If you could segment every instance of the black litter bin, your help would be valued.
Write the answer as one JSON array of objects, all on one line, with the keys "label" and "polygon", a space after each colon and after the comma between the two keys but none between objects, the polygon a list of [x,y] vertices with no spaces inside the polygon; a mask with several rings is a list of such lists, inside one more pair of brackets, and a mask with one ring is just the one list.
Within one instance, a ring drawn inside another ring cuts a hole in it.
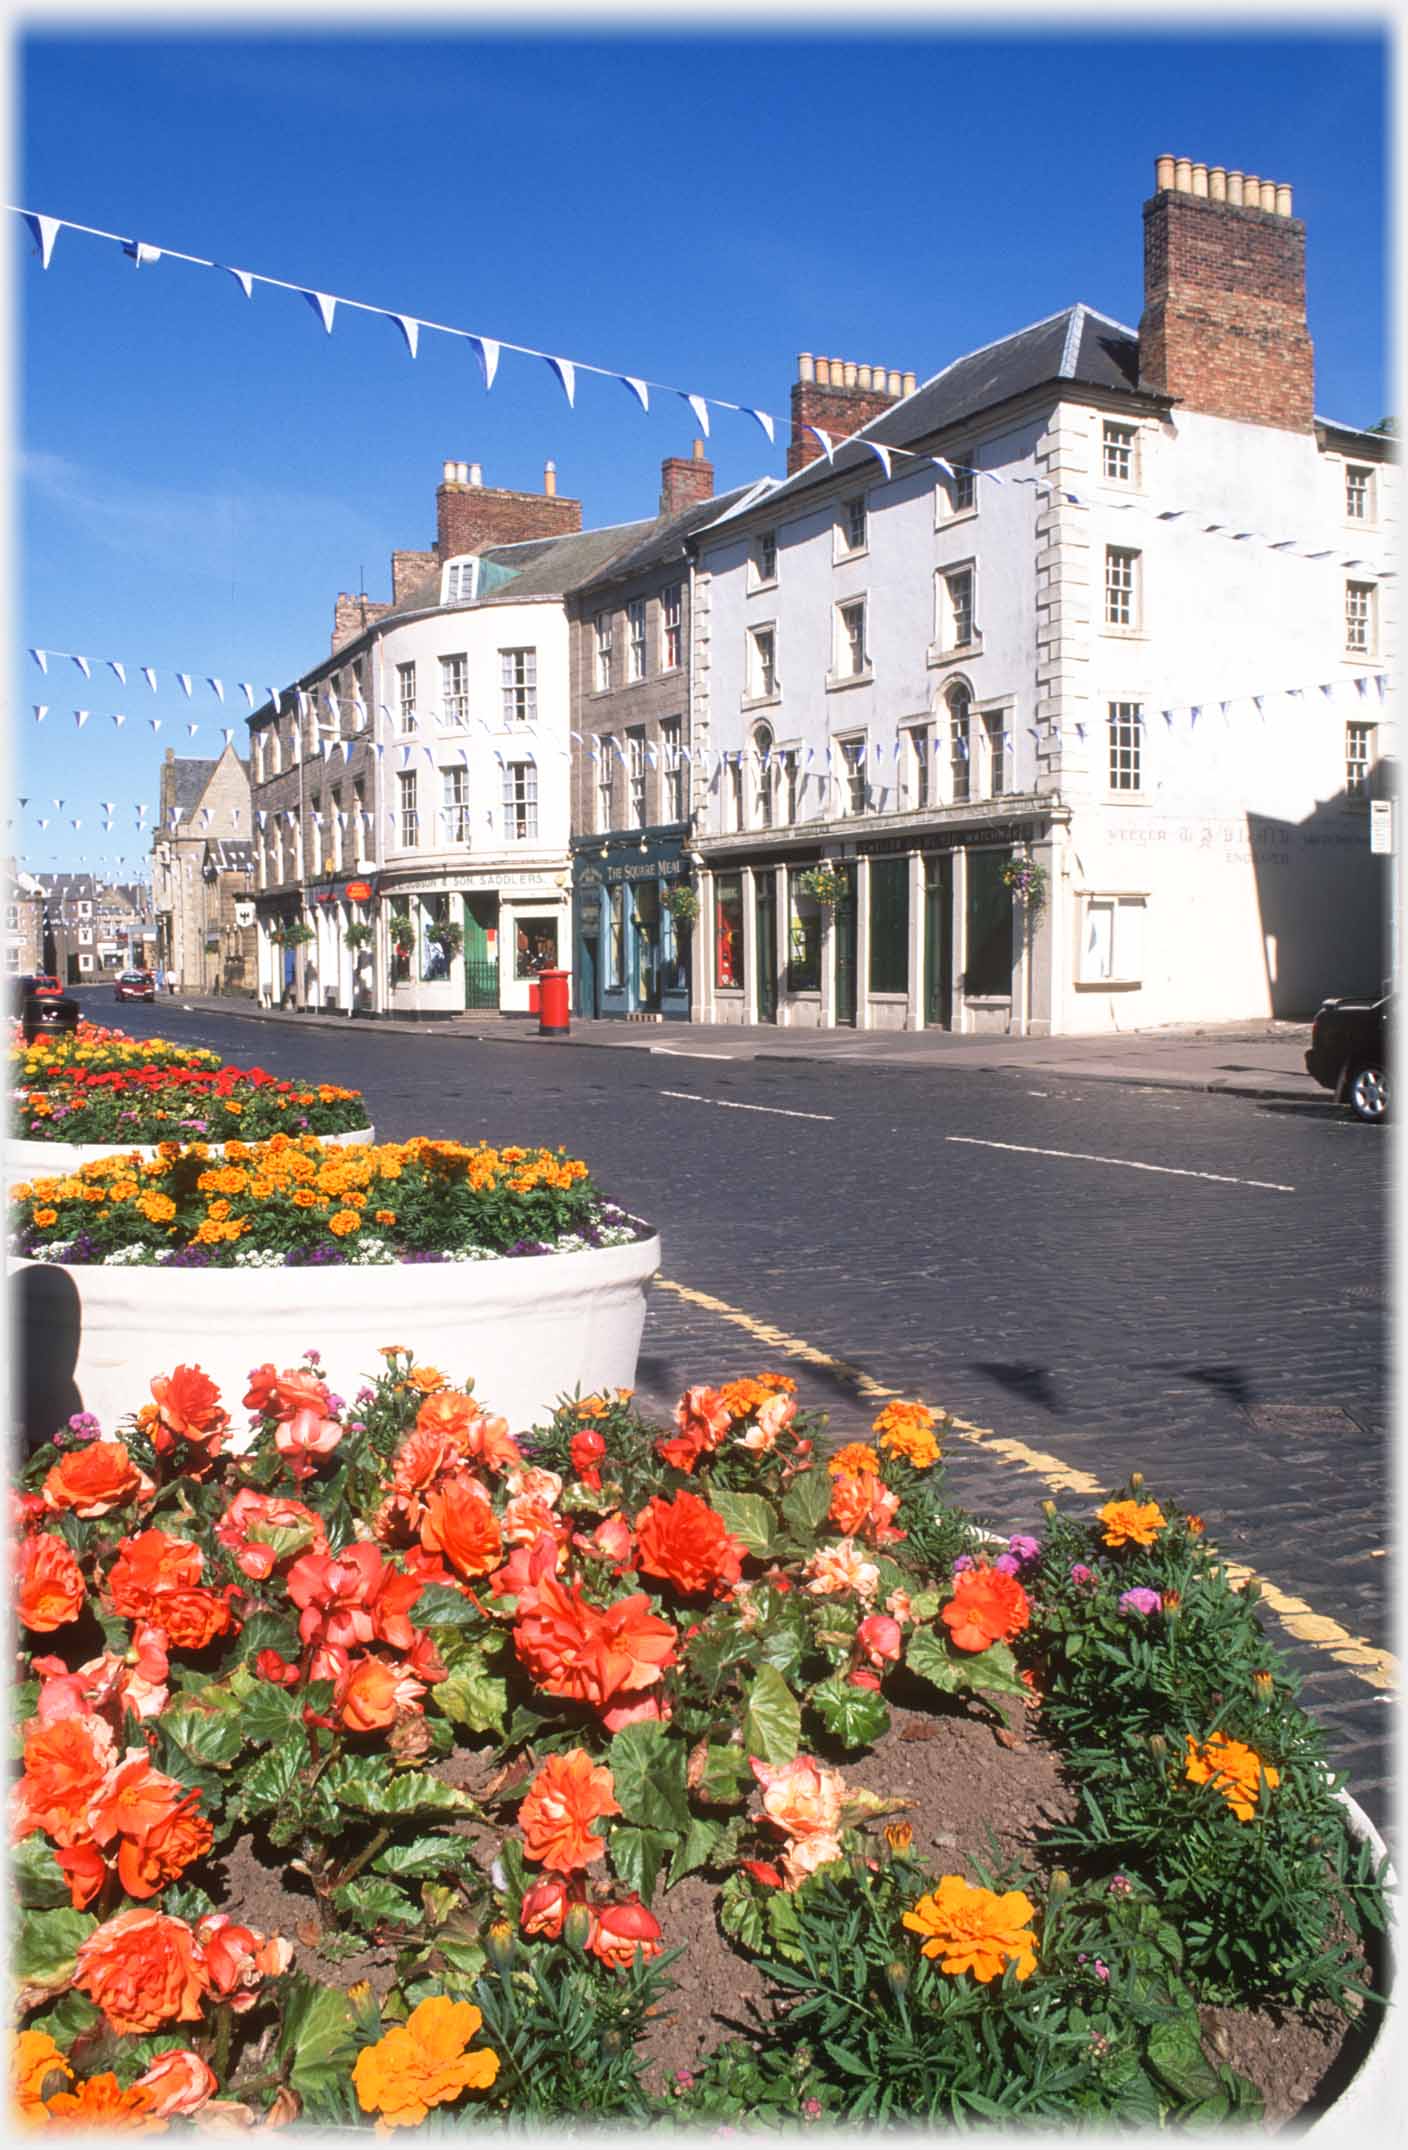
[{"label": "black litter bin", "polygon": [[23,1001],[21,1012],[21,1025],[26,1044],[31,1044],[41,1036],[72,1034],[76,1031],[80,1018],[80,1007],[76,999],[65,995],[30,996]]}]

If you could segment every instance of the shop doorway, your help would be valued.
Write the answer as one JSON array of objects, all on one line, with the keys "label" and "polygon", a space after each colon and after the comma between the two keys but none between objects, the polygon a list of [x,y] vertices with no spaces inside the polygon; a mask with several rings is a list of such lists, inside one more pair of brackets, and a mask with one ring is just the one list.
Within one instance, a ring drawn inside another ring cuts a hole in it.
[{"label": "shop doorway", "polygon": [[497,1010],[499,1005],[498,904],[494,896],[468,895],[464,897],[464,958],[465,1004],[467,1010]]},{"label": "shop doorway", "polygon": [[953,855],[945,853],[926,860],[925,899],[925,967],[924,1022],[927,1028],[952,1029],[953,880]]},{"label": "shop doorway", "polygon": [[775,868],[755,872],[754,881],[756,962],[757,966],[757,1018],[760,1023],[773,1024],[777,1022],[778,996],[777,965],[777,876]]},{"label": "shop doorway", "polygon": [[843,869],[843,889],[833,909],[835,949],[835,1022],[838,1027],[855,1027],[857,1016],[857,984],[856,977],[857,929],[855,875],[856,868]]},{"label": "shop doorway", "polygon": [[635,887],[633,909],[634,1000],[636,1008],[643,1012],[657,1012],[660,1004],[660,911],[658,882],[644,880]]},{"label": "shop doorway", "polygon": [[1012,854],[1007,850],[973,849],[967,855],[967,883],[964,990],[969,997],[1010,998],[1013,988],[1013,905],[1011,892],[1003,882],[1002,873]]},{"label": "shop doorway", "polygon": [[579,1014],[585,1018],[596,1018],[600,1013],[598,1002],[598,936],[582,936],[579,945],[580,950],[577,1001]]}]

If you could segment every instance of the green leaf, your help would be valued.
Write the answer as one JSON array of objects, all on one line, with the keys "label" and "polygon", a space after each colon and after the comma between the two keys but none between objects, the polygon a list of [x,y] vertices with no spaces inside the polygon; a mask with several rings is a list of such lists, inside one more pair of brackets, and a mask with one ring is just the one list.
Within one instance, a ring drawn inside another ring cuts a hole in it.
[{"label": "green leaf", "polygon": [[1191,2101],[1215,2100],[1224,2094],[1216,2071],[1202,2051],[1195,2017],[1184,2015],[1174,2021],[1153,2025],[1148,2035],[1147,2052],[1149,2062],[1164,2082],[1181,2096]]},{"label": "green leaf", "polygon": [[246,1741],[239,1716],[228,1709],[216,1711],[187,1704],[168,1708],[156,1722],[164,1748],[178,1758],[184,1756],[199,1767],[221,1769],[231,1767]]},{"label": "green leaf", "polygon": [[668,1890],[687,1874],[707,1865],[727,1826],[723,1822],[691,1815],[687,1835],[674,1853],[667,1881]]},{"label": "green leaf", "polygon": [[311,1524],[277,1526],[261,1523],[255,1523],[247,1527],[244,1535],[249,1541],[262,1544],[272,1549],[278,1559],[304,1551],[314,1543],[314,1530]]},{"label": "green leaf", "polygon": [[809,1698],[830,1733],[850,1750],[872,1745],[889,1726],[889,1711],[880,1691],[852,1685],[844,1674],[837,1673],[814,1689]]},{"label": "green leaf", "polygon": [[746,1797],[754,1782],[747,1758],[740,1749],[712,1744],[708,1747],[703,1771],[695,1788],[695,1796],[704,1803],[726,1806],[737,1804]]},{"label": "green leaf", "polygon": [[764,1664],[758,1669],[751,1688],[744,1718],[744,1752],[772,1764],[780,1764],[792,1760],[798,1752],[801,1724],[801,1707],[782,1676],[772,1665]]},{"label": "green leaf", "polygon": [[66,2053],[77,2038],[96,2029],[102,2021],[101,2011],[87,1997],[71,1988],[59,1998],[53,2007],[33,2019],[30,2028],[46,2031]]},{"label": "green leaf", "polygon": [[765,1917],[768,1934],[781,1956],[794,1963],[805,1961],[802,1949],[798,1945],[801,1938],[801,1922],[795,1894],[787,1891],[770,1890],[765,1898]]},{"label": "green leaf", "polygon": [[372,1861],[373,1872],[415,1880],[430,1879],[444,1872],[446,1868],[461,1868],[464,1862],[465,1845],[462,1837],[445,1835],[419,1837],[408,1843],[390,1845]]},{"label": "green leaf", "polygon": [[467,1794],[421,1772],[390,1776],[385,1759],[344,1759],[331,1766],[322,1781],[330,1797],[342,1808],[383,1816],[400,1816],[423,1812],[477,1812],[477,1803]]},{"label": "green leaf", "polygon": [[653,1828],[622,1827],[618,1825],[611,1829],[609,1840],[610,1857],[613,1869],[627,1888],[636,1891],[647,1904],[652,1897],[661,1866],[681,1840],[675,1832]]},{"label": "green leaf", "polygon": [[416,1625],[433,1630],[446,1629],[483,1628],[484,1616],[463,1594],[449,1585],[430,1583],[424,1589],[410,1611]]},{"label": "green leaf", "polygon": [[306,1743],[301,1739],[289,1739],[282,1744],[273,1746],[244,1772],[240,1780],[238,1798],[239,1810],[247,1817],[278,1808],[290,1796],[306,1757]]},{"label": "green leaf", "polygon": [[[288,1662],[297,1659],[301,1647],[296,1619],[266,1611],[253,1614],[245,1623],[239,1637],[238,1646],[241,1663],[249,1664],[264,1648],[273,1649]],[[123,1623],[125,1633],[129,1624]],[[125,1640],[119,1647],[126,1648]]]},{"label": "green leaf", "polygon": [[833,1492],[833,1480],[830,1472],[819,1466],[796,1477],[782,1504],[783,1515],[795,1535],[809,1543],[815,1537],[828,1516]]},{"label": "green leaf", "polygon": [[776,1514],[769,1502],[758,1495],[710,1488],[709,1499],[712,1506],[723,1519],[729,1532],[753,1554],[766,1556],[778,1529]]},{"label": "green leaf", "polygon": [[932,1627],[919,1627],[911,1634],[906,1648],[905,1661],[907,1668],[946,1694],[956,1692],[963,1683],[958,1665],[954,1661],[946,1644]]},{"label": "green leaf", "polygon": [[420,1909],[405,1892],[389,1881],[374,1877],[360,1877],[334,1890],[332,1899],[337,1908],[364,1928],[371,1929],[388,1920],[405,1925],[420,1925]]},{"label": "green leaf", "polygon": [[22,1988],[28,1989],[37,2000],[68,1985],[79,1946],[97,1928],[98,1920],[92,1915],[65,1907],[27,1913],[18,1921],[18,1932],[13,1936],[12,1969]]},{"label": "green leaf", "polygon": [[985,1692],[1010,1693],[1025,1697],[1028,1691],[1021,1679],[1010,1646],[1001,1642],[993,1642],[985,1651],[971,1655],[971,1669],[964,1684]]},{"label": "green leaf", "polygon": [[20,1904],[26,1908],[39,1910],[71,1904],[70,1890],[49,1843],[40,1834],[32,1834],[21,1841],[13,1850],[11,1856],[11,1873]]},{"label": "green leaf", "polygon": [[477,1652],[457,1662],[445,1680],[437,1682],[432,1690],[435,1705],[447,1718],[473,1732],[502,1731],[508,1702],[508,1693],[506,1681],[487,1672]]},{"label": "green leaf", "polygon": [[686,1754],[683,1742],[669,1736],[660,1722],[648,1721],[629,1725],[613,1737],[608,1755],[617,1799],[627,1820],[646,1828],[662,1829],[684,1834],[690,1821],[685,1782]]},{"label": "green leaf", "polygon": [[242,1702],[239,1722],[246,1738],[252,1742],[266,1744],[287,1737],[297,1724],[301,1731],[301,1719],[304,1702],[302,1691],[294,1692],[260,1680]]},{"label": "green leaf", "polygon": [[348,2074],[356,2052],[353,2008],[344,1992],[318,1985],[301,1974],[293,1974],[285,1980],[281,1992],[283,2015],[278,2051],[288,2084],[303,2098],[321,2098],[338,2089]]},{"label": "green leaf", "polygon": [[755,1954],[761,1949],[765,1934],[764,1906],[759,1889],[742,1873],[734,1872],[725,1881],[719,1895],[719,1919],[724,1932]]}]

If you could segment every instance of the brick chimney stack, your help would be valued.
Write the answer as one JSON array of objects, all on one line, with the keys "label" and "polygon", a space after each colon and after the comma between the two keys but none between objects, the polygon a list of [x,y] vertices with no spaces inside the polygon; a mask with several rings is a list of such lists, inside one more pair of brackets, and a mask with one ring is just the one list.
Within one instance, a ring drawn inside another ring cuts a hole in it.
[{"label": "brick chimney stack", "polygon": [[816,426],[836,441],[859,431],[892,406],[902,396],[915,392],[915,373],[804,353],[798,356],[798,377],[791,389],[791,433],[786,470],[790,476],[825,453],[819,444],[803,430],[808,425]]},{"label": "brick chimney stack", "polygon": [[1305,225],[1291,215],[1291,188],[1284,184],[1167,155],[1156,159],[1156,191],[1143,207],[1145,245],[1144,308],[1139,327],[1140,387],[1176,398],[1185,409],[1223,418],[1302,432],[1313,428],[1314,360],[1305,311]]},{"label": "brick chimney stack", "polygon": [[691,458],[669,457],[662,460],[659,511],[662,516],[672,517],[713,498],[715,473],[713,464],[705,458],[703,439],[695,438]]},{"label": "brick chimney stack", "polygon": [[436,493],[437,525],[436,556],[440,564],[452,558],[497,546],[576,533],[582,528],[581,501],[556,495],[556,467],[549,465],[541,495],[484,486],[479,464],[445,461],[443,479]]}]

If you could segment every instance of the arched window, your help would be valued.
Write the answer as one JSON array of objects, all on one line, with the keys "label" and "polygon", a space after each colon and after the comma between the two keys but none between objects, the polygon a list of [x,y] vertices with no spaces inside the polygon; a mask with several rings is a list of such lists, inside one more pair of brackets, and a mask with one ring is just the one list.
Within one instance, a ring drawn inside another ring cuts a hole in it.
[{"label": "arched window", "polygon": [[768,829],[773,825],[776,770],[774,759],[774,733],[772,727],[764,721],[754,727],[752,734],[752,749],[756,763],[755,824]]},{"label": "arched window", "polygon": [[955,802],[967,801],[972,795],[971,768],[971,694],[966,685],[957,684],[949,689],[945,697],[949,737],[950,798]]}]

